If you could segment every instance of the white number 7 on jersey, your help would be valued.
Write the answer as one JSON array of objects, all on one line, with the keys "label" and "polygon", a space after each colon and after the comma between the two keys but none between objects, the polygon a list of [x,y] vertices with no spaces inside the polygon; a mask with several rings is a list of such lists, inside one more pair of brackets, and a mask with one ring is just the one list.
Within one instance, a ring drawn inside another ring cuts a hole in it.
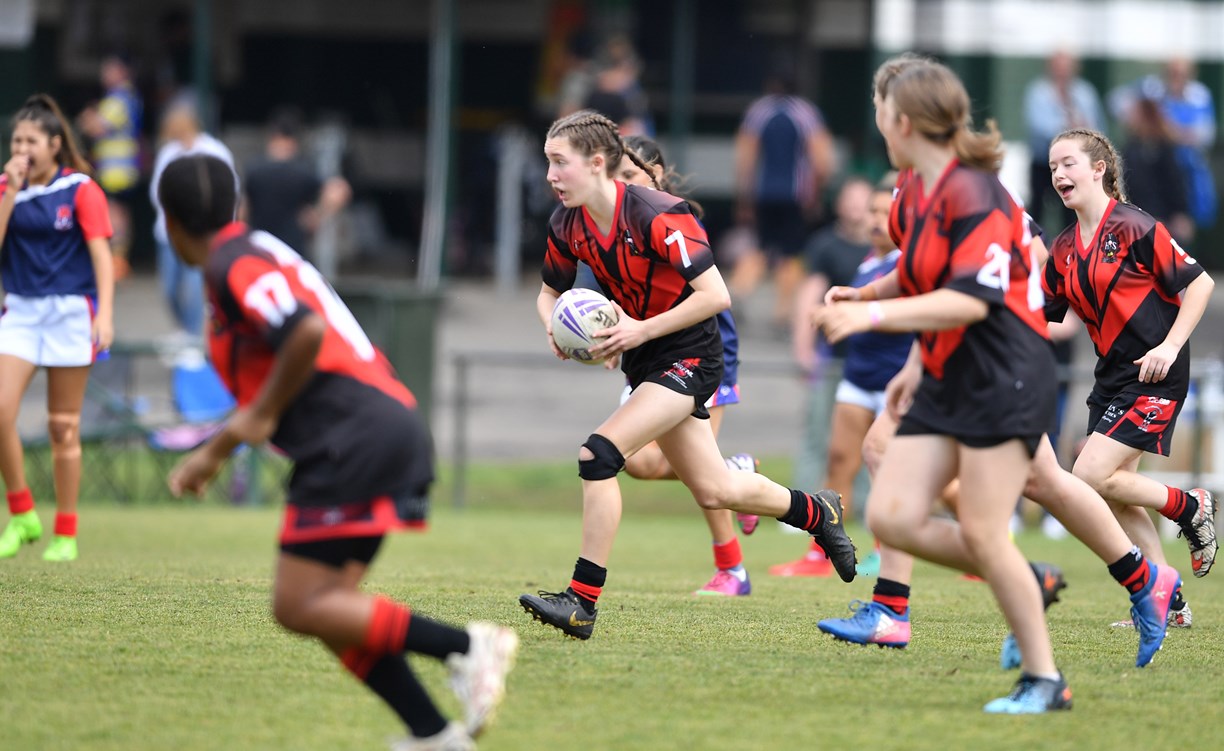
[{"label": "white number 7 on jersey", "polygon": [[665,238],[665,244],[669,246],[675,243],[679,243],[679,250],[684,268],[688,268],[692,265],[691,260],[688,254],[684,235],[679,230],[675,230]]}]

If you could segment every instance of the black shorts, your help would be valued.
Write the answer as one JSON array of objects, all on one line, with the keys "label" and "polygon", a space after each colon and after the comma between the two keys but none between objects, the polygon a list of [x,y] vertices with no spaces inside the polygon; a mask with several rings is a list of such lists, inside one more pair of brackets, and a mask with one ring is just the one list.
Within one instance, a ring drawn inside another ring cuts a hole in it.
[{"label": "black shorts", "polygon": [[962,445],[970,448],[981,449],[993,447],[1014,439],[1019,439],[1023,443],[1030,459],[1035,455],[1045,434],[1032,435],[975,435],[951,434],[928,426],[907,415],[902,417],[895,434],[899,436],[906,435],[944,435],[952,438]]},{"label": "black shorts", "polygon": [[678,393],[693,397],[695,408],[691,415],[700,419],[709,419],[709,412],[705,404],[718,389],[723,376],[724,365],[720,353],[719,357],[705,358],[685,358],[678,360],[657,362],[626,375],[631,389],[635,389],[642,383],[656,383]]},{"label": "black shorts", "polygon": [[758,203],[756,207],[756,229],[758,241],[761,249],[772,258],[788,258],[798,256],[803,250],[807,235],[807,226],[801,209],[796,202],[771,202]]},{"label": "black shorts", "polygon": [[1147,396],[1132,392],[1124,392],[1112,397],[1102,395],[1093,390],[1086,401],[1089,411],[1089,416],[1086,434],[1099,433],[1130,447],[1161,456],[1168,456],[1176,421],[1184,402],[1163,397]]},{"label": "black shorts", "polygon": [[282,543],[280,547],[282,552],[304,558],[336,568],[342,568],[350,561],[369,565],[379,550],[383,541],[383,536],[366,536],[297,543]]}]

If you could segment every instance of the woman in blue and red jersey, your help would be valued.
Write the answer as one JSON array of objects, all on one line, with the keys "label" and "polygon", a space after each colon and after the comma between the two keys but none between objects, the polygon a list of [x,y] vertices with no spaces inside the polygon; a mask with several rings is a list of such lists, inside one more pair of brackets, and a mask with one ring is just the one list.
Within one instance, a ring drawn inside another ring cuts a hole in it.
[{"label": "woman in blue and red jersey", "polygon": [[1131,536],[1157,563],[1163,563],[1159,538],[1146,509],[1151,508],[1178,524],[1188,543],[1195,577],[1208,574],[1217,550],[1214,497],[1207,490],[1168,487],[1135,471],[1144,452],[1168,456],[1175,422],[1188,393],[1190,370],[1189,338],[1207,306],[1215,282],[1176,242],[1162,223],[1126,201],[1119,156],[1107,138],[1096,131],[1076,129],[1057,135],[1048,154],[1053,183],[1065,205],[1075,211],[1077,220],[1054,240],[1043,278],[1049,319],[1062,321],[1069,306],[1084,321],[1098,355],[1096,379],[1089,401],[1088,439],[1072,470],[1112,503],[1115,512]]},{"label": "woman in blue and red jersey", "polygon": [[[182,262],[203,269],[211,306],[209,345],[214,365],[239,405],[218,433],[179,464],[167,479],[173,494],[200,494],[239,445],[271,442],[293,460],[274,583],[272,614],[285,629],[316,638],[402,719],[412,736],[392,748],[472,749],[504,694],[504,679],[513,662],[518,640],[511,630],[488,623],[472,623],[464,630],[431,619],[389,598],[361,591],[361,581],[389,532],[421,524],[434,474],[432,440],[413,396],[319,272],[290,247],[269,234],[234,221],[237,199],[234,173],[221,158],[191,154],[170,162],[157,185],[170,243]],[[464,706],[465,722],[447,722],[405,660],[408,651],[447,661],[453,686]]]},{"label": "woman in blue and red jersey", "polygon": [[109,238],[112,233],[105,196],[90,176],[88,163],[82,158],[61,110],[49,95],[32,95],[13,117],[12,154],[0,179],[0,275],[6,295],[0,322],[0,465],[12,517],[0,538],[0,558],[15,556],[22,544],[35,542],[43,532],[24,473],[22,445],[15,424],[22,397],[38,367],[48,369],[48,425],[56,498],[54,537],[42,556],[49,561],[69,561],[77,558],[77,508],[81,471],[80,419],[90,368],[97,354],[109,348],[113,337],[113,270]]},{"label": "woman in blue and red jersey", "polygon": [[728,509],[777,518],[816,535],[846,582],[854,577],[855,551],[842,526],[840,500],[831,490],[811,494],[786,488],[761,475],[728,469],[709,426],[706,402],[718,387],[723,374],[723,348],[715,316],[730,305],[726,285],[714,264],[706,233],[686,202],[663,191],[623,183],[612,176],[626,153],[645,172],[649,168],[625,145],[614,122],[588,109],[563,118],[551,125],[545,143],[549,182],[561,202],[551,217],[537,311],[555,356],[564,359],[549,330],[551,313],[560,294],[572,286],[579,260],[587,263],[617,308],[619,322],[595,334],[604,340],[590,351],[613,368],[618,360],[634,392],[582,445],[578,457],[584,504],[582,544],[569,586],[562,592],[520,596],[520,604],[537,619],[575,638],[590,638],[596,617],[596,603],[607,577],[607,566],[621,514],[622,500],[616,476],[624,467],[626,458],[656,440],[675,473],[703,509]]},{"label": "woman in blue and red jersey", "polygon": [[[1008,522],[1054,409],[1053,358],[1043,318],[1037,266],[1025,217],[994,174],[1002,155],[996,128],[981,134],[970,129],[969,98],[957,76],[940,64],[911,66],[895,78],[875,117],[896,167],[912,170],[914,197],[908,207],[897,277],[902,300],[833,303],[824,310],[820,322],[831,342],[865,331],[920,332],[917,350],[921,355],[922,379],[883,457],[869,500],[869,525],[882,543],[936,563],[962,569],[966,557],[990,585],[1021,649],[1023,672],[1012,693],[985,705],[991,713],[1037,713],[1070,707],[1070,690],[1055,664],[1043,612],[1041,592],[1024,557],[1009,537]],[[932,502],[954,477],[960,480],[959,526],[931,517]],[[888,389],[891,402],[903,397],[895,379]]]}]

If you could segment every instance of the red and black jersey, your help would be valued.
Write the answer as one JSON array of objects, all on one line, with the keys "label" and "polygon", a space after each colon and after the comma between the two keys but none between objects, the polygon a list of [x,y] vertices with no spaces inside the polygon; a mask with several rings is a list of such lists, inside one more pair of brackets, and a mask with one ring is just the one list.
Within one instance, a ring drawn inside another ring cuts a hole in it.
[{"label": "red and black jersey", "polygon": [[[616,301],[633,319],[644,320],[674,308],[693,293],[689,282],[715,265],[706,232],[685,201],[667,193],[616,181],[617,195],[611,231],[606,237],[600,232],[584,207],[568,208],[558,205],[549,222],[548,247],[542,274],[544,283],[560,293],[571,288],[574,282],[578,261],[588,263],[607,297]],[[647,342],[623,355],[622,368],[627,374],[653,363],[688,357],[722,358],[722,343],[714,316],[696,325]]]},{"label": "red and black jersey", "polygon": [[902,248],[905,231],[905,218],[910,209],[910,203],[913,198],[913,192],[907,189],[913,181],[913,173],[910,168],[899,172],[893,192],[893,200],[891,205],[888,226],[890,237],[895,247]]},{"label": "red and black jersey", "polygon": [[215,368],[240,406],[252,403],[264,386],[275,361],[277,350],[301,320],[312,313],[324,319],[326,328],[312,378],[285,411],[271,440],[297,464],[290,486],[290,501],[302,505],[326,505],[420,490],[418,486],[432,479],[432,448],[415,410],[416,400],[320,273],[288,246],[266,232],[251,232],[244,224],[233,223],[218,233],[204,269],[211,307],[209,346]]},{"label": "red and black jersey", "polygon": [[1190,345],[1185,344],[1162,382],[1139,384],[1137,360],[1164,341],[1180,310],[1180,292],[1204,271],[1201,266],[1172,239],[1165,226],[1137,207],[1111,201],[1091,241],[1085,248],[1076,222],[1055,238],[1043,276],[1043,287],[1047,297],[1046,316],[1051,321],[1062,321],[1069,306],[1084,321],[1098,356],[1095,390],[1108,397],[1127,391],[1138,391],[1146,395],[1184,400],[1189,384]]},{"label": "red and black jersey", "polygon": [[1043,312],[1043,300],[1031,251],[1031,237],[1025,216],[995,175],[953,162],[924,198],[921,177],[912,174],[898,197],[898,226],[903,230],[898,275],[902,295],[911,296],[948,288],[988,302],[988,317],[972,325],[918,334],[925,376],[910,413],[920,422],[958,436],[1034,436],[1044,433],[1054,406],[1053,359]]}]

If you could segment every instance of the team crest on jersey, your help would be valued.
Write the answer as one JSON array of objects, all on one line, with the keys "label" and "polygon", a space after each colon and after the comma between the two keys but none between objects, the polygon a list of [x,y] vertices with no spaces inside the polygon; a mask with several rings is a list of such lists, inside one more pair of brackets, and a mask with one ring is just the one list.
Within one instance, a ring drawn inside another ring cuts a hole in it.
[{"label": "team crest on jersey", "polygon": [[1107,263],[1113,263],[1117,262],[1117,254],[1120,247],[1117,238],[1113,233],[1108,233],[1105,237],[1102,246],[1102,251],[1103,255],[1102,262]]},{"label": "team crest on jersey", "polygon": [[63,231],[71,230],[74,226],[72,205],[62,204],[57,207],[54,227],[56,230]]},{"label": "team crest on jersey", "polygon": [[623,241],[628,248],[630,253],[636,255],[640,255],[640,252],[636,245],[631,232],[627,227],[623,234]]}]

